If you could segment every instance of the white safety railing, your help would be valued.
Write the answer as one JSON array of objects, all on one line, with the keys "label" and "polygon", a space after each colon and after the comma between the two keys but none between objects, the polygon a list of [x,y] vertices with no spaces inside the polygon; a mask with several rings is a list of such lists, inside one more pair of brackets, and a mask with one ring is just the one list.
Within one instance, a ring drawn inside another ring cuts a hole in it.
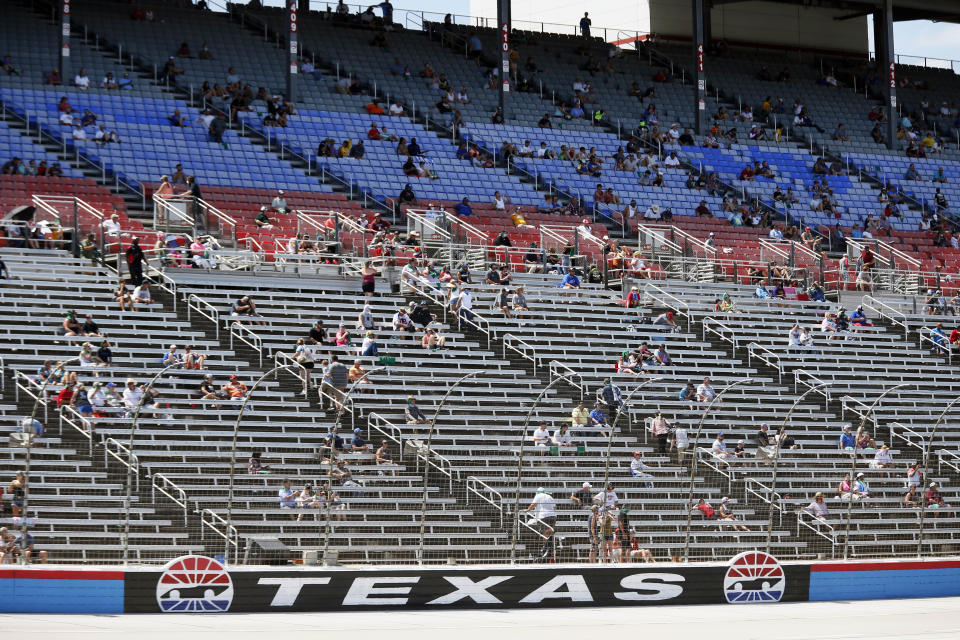
[{"label": "white safety railing", "polygon": [[[132,471],[135,481],[137,489],[139,489],[139,473],[140,469],[139,460],[135,454],[131,454],[129,448],[125,445],[113,438],[107,438],[102,441],[104,452],[104,464],[107,465],[110,457],[114,458],[118,462],[125,467]],[[111,450],[112,446],[116,451]]]},{"label": "white safety railing", "polygon": [[909,339],[909,326],[906,315],[902,312],[887,304],[869,295],[864,295],[860,303],[866,308],[876,313],[880,316],[903,330],[905,339]]},{"label": "white safety railing", "polygon": [[747,345],[748,361],[748,366],[752,366],[752,359],[756,357],[768,366],[777,370],[778,374],[778,382],[782,383],[784,368],[779,355],[768,348],[754,342]]},{"label": "white safety railing", "polygon": [[817,387],[815,393],[824,396],[827,406],[831,401],[831,395],[829,387],[826,383],[806,370],[799,369],[794,371],[795,389],[799,393],[799,385],[803,385],[809,389]]},{"label": "white safety railing", "polygon": [[162,474],[156,473],[152,477],[152,502],[156,505],[156,493],[160,493],[168,498],[183,509],[184,526],[188,525],[188,498],[186,492],[181,488]]},{"label": "white safety railing", "polygon": [[234,339],[244,343],[257,352],[259,360],[259,366],[262,366],[264,353],[263,340],[253,330],[239,322],[233,322],[230,327],[230,349],[234,349]]},{"label": "white safety railing", "polygon": [[[236,527],[230,524],[222,517],[210,509],[203,509],[200,511],[201,523],[201,540],[205,537],[204,534],[208,529],[220,538],[226,540],[228,546],[232,546],[234,550],[234,564],[239,563],[239,550],[240,542],[239,533]],[[222,532],[218,526],[218,524],[224,527]]]},{"label": "white safety railing", "polygon": [[506,359],[508,348],[518,354],[523,358],[531,362],[533,366],[533,374],[537,376],[537,367],[540,359],[537,355],[536,348],[511,333],[507,333],[501,337],[503,348],[503,358]]},{"label": "white safety railing", "polygon": [[502,528],[505,513],[509,515],[510,511],[510,507],[509,503],[504,501],[502,494],[475,476],[470,476],[466,478],[466,486],[467,490],[466,499],[466,503],[469,504],[471,492],[485,502],[497,509],[500,517],[500,525]]},{"label": "white safety railing", "polygon": [[219,339],[219,313],[218,309],[208,302],[204,300],[195,294],[189,294],[186,299],[187,307],[188,322],[190,321],[192,312],[195,312],[208,319],[214,324],[216,338]]}]

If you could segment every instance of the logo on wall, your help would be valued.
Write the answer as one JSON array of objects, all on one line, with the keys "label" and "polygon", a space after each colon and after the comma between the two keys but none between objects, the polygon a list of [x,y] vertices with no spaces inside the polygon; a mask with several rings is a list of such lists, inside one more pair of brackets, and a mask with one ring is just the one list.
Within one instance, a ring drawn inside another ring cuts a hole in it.
[{"label": "logo on wall", "polygon": [[220,562],[204,556],[189,555],[175,559],[166,565],[157,583],[156,596],[160,609],[164,612],[207,612],[228,611],[235,593],[229,573]]},{"label": "logo on wall", "polygon": [[748,551],[740,554],[731,559],[724,579],[723,588],[727,603],[779,602],[784,594],[786,585],[785,573],[776,558],[764,552],[756,551]]}]

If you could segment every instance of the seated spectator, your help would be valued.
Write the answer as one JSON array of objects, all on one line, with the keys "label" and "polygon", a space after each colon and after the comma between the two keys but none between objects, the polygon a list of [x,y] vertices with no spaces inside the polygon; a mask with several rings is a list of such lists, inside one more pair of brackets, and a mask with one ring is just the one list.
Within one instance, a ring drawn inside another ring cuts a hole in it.
[{"label": "seated spectator", "polygon": [[229,399],[240,400],[246,397],[248,390],[247,386],[239,380],[239,377],[235,374],[231,374],[228,382],[222,386],[222,390]]},{"label": "seated spectator", "polygon": [[850,479],[850,474],[846,474],[837,489],[838,496],[840,500],[858,502],[864,499],[867,495],[864,491],[864,486],[861,482],[852,483]]},{"label": "seated spectator", "polygon": [[712,385],[709,377],[705,377],[702,383],[696,388],[696,397],[699,402],[710,402],[717,398],[717,394]]},{"label": "seated spectator", "polygon": [[877,469],[892,468],[894,465],[894,461],[887,445],[883,445],[878,449],[876,451],[874,459],[870,464],[870,468]]},{"label": "seated spectator", "polygon": [[416,399],[412,396],[408,396],[405,411],[405,415],[407,424],[428,424],[429,421],[416,403]]},{"label": "seated spectator", "polygon": [[804,510],[820,522],[826,522],[826,519],[829,514],[827,506],[824,500],[825,496],[822,492],[818,492],[814,495],[814,499]]},{"label": "seated spectator", "polygon": [[950,505],[945,502],[943,496],[939,490],[939,485],[935,482],[931,482],[928,489],[925,493],[924,498],[924,502],[927,508],[932,509],[949,508]]}]

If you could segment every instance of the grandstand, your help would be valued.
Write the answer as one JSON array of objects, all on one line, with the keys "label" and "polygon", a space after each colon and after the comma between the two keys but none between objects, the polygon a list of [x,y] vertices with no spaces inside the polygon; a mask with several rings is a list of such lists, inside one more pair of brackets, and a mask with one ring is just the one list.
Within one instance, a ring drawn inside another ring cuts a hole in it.
[{"label": "grandstand", "polygon": [[[946,71],[912,67],[896,112],[877,86],[887,70],[863,51],[763,48],[769,74],[790,67],[789,83],[761,77],[756,43],[716,39],[707,58],[708,87],[698,95],[688,32],[613,44],[597,37],[514,31],[514,70],[504,122],[495,122],[497,29],[429,21],[384,26],[382,19],[301,9],[297,99],[286,97],[286,13],[277,8],[152,2],[152,19],[125,2],[76,1],[71,23],[69,77],[50,85],[48,74],[59,66],[59,15],[45,2],[9,2],[0,28],[12,68],[0,72],[0,202],[3,213],[0,384],[0,526],[29,533],[52,564],[159,564],[191,552],[256,564],[274,540],[294,563],[386,564],[626,561],[632,538],[657,561],[721,560],[750,549],[766,549],[780,559],[956,556],[960,517],[960,422],[952,412],[960,293],[958,77]],[[878,143],[869,114],[875,107],[897,121],[902,136]],[[129,91],[100,86],[107,73],[132,80]],[[467,101],[444,102],[440,75]],[[793,121],[797,99],[820,128]],[[660,416],[670,423],[666,449],[653,432]],[[117,298],[142,295],[141,278],[153,292],[132,307]],[[761,423],[787,440],[758,442]],[[423,161],[429,174],[412,175],[406,156]],[[812,329],[812,344],[793,338],[794,326]],[[98,325],[74,330],[69,311]],[[82,67],[90,74],[89,89],[71,82]],[[188,367],[185,348],[203,356],[202,367]],[[788,105],[783,114],[763,106],[769,96]],[[580,425],[578,403],[598,413]],[[526,141],[551,153],[518,153]],[[398,153],[401,136],[421,153]],[[914,137],[927,157],[906,154]],[[336,153],[345,140],[364,154]],[[101,126],[120,141],[95,140]],[[826,516],[811,506],[825,493]],[[14,479],[28,469],[28,491]],[[847,424],[858,443],[841,440]],[[484,53],[471,59],[473,36]]]}]

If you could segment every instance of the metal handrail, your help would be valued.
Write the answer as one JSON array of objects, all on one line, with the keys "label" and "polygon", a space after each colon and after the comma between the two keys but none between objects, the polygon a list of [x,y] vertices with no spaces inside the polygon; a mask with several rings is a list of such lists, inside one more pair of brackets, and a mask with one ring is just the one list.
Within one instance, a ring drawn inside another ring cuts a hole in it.
[{"label": "metal handrail", "polygon": [[[832,544],[831,551],[831,558],[835,557],[836,553],[836,548],[839,544],[834,527],[828,523],[815,519],[804,507],[797,512],[797,526],[798,536],[800,527],[803,526],[807,528],[817,535],[827,540]],[[824,527],[831,531],[829,535],[820,529]],[[805,522],[804,516],[810,517],[811,522]]]},{"label": "metal handrail", "polygon": [[[723,340],[728,341],[733,347],[735,353],[738,348],[739,341],[735,331],[728,326],[719,321],[714,318],[703,318],[702,325],[702,331],[703,339],[706,340],[706,335],[708,331],[715,334]],[[709,325],[716,325],[719,329],[715,328]],[[727,337],[725,333],[729,333],[731,337]]]},{"label": "metal handrail", "polygon": [[[203,537],[204,528],[209,528],[217,535],[226,540],[228,545],[233,545],[234,549],[234,565],[239,561],[239,533],[236,527],[230,524],[222,517],[210,509],[205,508],[200,511],[201,523],[201,537]],[[225,528],[225,532],[218,529],[214,521],[221,523]],[[211,521],[207,521],[207,516],[209,516]]]},{"label": "metal handrail", "polygon": [[[186,492],[181,488],[162,474],[156,473],[152,475],[152,498],[154,503],[156,503],[156,492],[160,492],[183,509],[184,527],[188,525],[188,498]],[[168,489],[177,493],[177,497],[173,496]],[[158,487],[158,480],[162,483]]]},{"label": "metal handrail", "polygon": [[[88,440],[88,454],[92,459],[93,453],[93,425],[87,419],[82,416],[71,406],[64,406],[60,408],[59,432],[62,437],[63,431],[63,423],[65,422]],[[79,425],[66,415],[71,414],[79,421]],[[89,430],[82,426],[86,423],[90,426]]]},{"label": "metal handrail", "polygon": [[[906,426],[899,422],[892,422],[889,426],[891,441],[891,445],[896,438],[901,439],[908,446],[918,448],[921,452],[925,452],[925,447],[928,437]],[[914,436],[918,442],[914,442],[909,436]]]},{"label": "metal handrail", "polygon": [[[891,306],[869,295],[864,295],[861,301],[863,306],[877,313],[880,317],[885,318],[894,324],[901,326],[904,331],[904,338],[909,339],[909,325],[905,314]],[[894,316],[899,316],[899,319]]]},{"label": "metal handrail", "polygon": [[387,420],[377,413],[370,413],[368,416],[368,439],[370,439],[370,429],[375,430],[395,443],[398,447],[399,453],[398,460],[403,461],[403,433],[401,428]]},{"label": "metal handrail", "polygon": [[[831,396],[829,388],[823,381],[809,372],[803,369],[794,370],[795,385],[803,384],[810,388],[822,385],[816,392],[824,396],[828,406],[831,401]],[[800,376],[807,376],[811,381],[803,380]]]},{"label": "metal handrail", "polygon": [[[288,366],[294,366],[299,369],[299,373],[293,375],[303,382],[304,395],[308,397],[309,389],[308,381],[309,379],[309,371],[303,364],[297,361],[294,357],[283,352],[278,351],[274,353],[274,365],[275,371],[274,378],[276,379],[280,369],[281,361],[287,361]],[[292,373],[291,369],[286,370]]]},{"label": "metal handrail", "polygon": [[[219,340],[219,311],[215,306],[204,300],[196,294],[189,294],[186,299],[187,305],[187,309],[188,323],[191,319],[191,311],[195,311],[215,324],[215,336]],[[205,309],[211,310],[213,314],[205,312]]]},{"label": "metal handrail", "polygon": [[[869,415],[870,406],[848,395],[841,398],[841,416],[844,420],[846,417],[846,413],[848,409],[855,413],[861,419]],[[850,405],[857,405],[865,410],[859,410]]]},{"label": "metal handrail", "polygon": [[[744,495],[746,500],[748,494],[752,495],[769,506],[767,507],[778,511],[779,526],[782,526],[782,520],[785,509],[782,503],[782,494],[773,490],[772,488],[760,482],[753,478],[747,477],[745,479]],[[755,489],[754,486],[759,487],[765,494]]]},{"label": "metal handrail", "polygon": [[[128,447],[113,438],[107,438],[102,441],[104,452],[104,464],[106,465],[108,461],[108,456],[112,456],[125,467],[132,471],[136,481],[137,487],[139,489],[139,475],[140,467],[138,457],[130,451]],[[110,450],[111,445],[116,446],[117,452]],[[123,452],[124,456],[119,455]]]},{"label": "metal handrail", "polygon": [[[503,498],[502,493],[494,489],[489,485],[475,476],[468,476],[466,479],[466,487],[468,491],[466,498],[469,505],[469,491],[475,493],[478,497],[496,508],[500,516],[500,526],[503,528],[504,510],[509,514],[510,510],[509,502],[505,502]],[[496,500],[484,494],[481,489],[498,498]]]},{"label": "metal handrail", "polygon": [[921,348],[923,348],[925,342],[930,343],[932,349],[939,355],[946,355],[949,364],[952,364],[952,357],[953,349],[947,337],[941,334],[942,342],[937,342],[933,337],[934,333],[932,329],[925,327],[920,327],[917,332]]},{"label": "metal handrail", "polygon": [[44,412],[44,421],[48,420],[48,403],[45,397],[39,396],[42,389],[42,385],[34,380],[29,376],[19,371],[14,371],[15,396],[17,401],[19,401],[19,393],[21,390],[36,402],[43,406]]},{"label": "metal handrail", "polygon": [[[233,322],[230,328],[230,349],[234,349],[234,338],[246,344],[258,353],[259,360],[259,364],[262,368],[263,358],[263,341],[261,337],[256,334],[253,330],[239,322]],[[244,334],[249,335],[248,339]]]},{"label": "metal handrail", "polygon": [[[533,374],[537,375],[537,366],[540,359],[536,354],[536,349],[531,345],[511,333],[506,333],[501,338],[503,349],[503,358],[506,359],[506,353],[507,349],[511,349],[525,359],[533,363]],[[524,349],[509,343],[513,341],[524,347]]]},{"label": "metal handrail", "polygon": [[[567,365],[556,360],[552,360],[549,364],[549,382],[553,382],[554,379],[559,376],[565,378],[571,385],[576,387],[580,390],[581,400],[583,399],[583,396],[587,389],[582,375]],[[570,375],[575,376],[580,379],[580,384],[577,384],[567,376],[562,376],[556,371],[562,368],[567,371]]]},{"label": "metal handrail", "polygon": [[[955,471],[955,473],[960,473],[960,456],[958,453],[944,449],[942,449],[937,451],[938,459],[938,474],[942,465],[946,465]],[[943,457],[950,457],[951,461],[944,461]]]},{"label": "metal handrail", "polygon": [[[752,358],[756,357],[761,360],[769,366],[775,368],[778,373],[780,383],[782,383],[784,368],[779,355],[768,348],[754,342],[747,345],[748,361],[748,365],[752,367]],[[761,354],[755,352],[760,350]]]},{"label": "metal handrail", "polygon": [[[646,297],[659,303],[664,307],[672,309],[675,312],[687,317],[689,323],[695,322],[695,317],[688,304],[657,286],[649,282],[645,284],[644,293]],[[674,305],[650,293],[651,289],[655,290],[668,299],[674,301]]]}]

